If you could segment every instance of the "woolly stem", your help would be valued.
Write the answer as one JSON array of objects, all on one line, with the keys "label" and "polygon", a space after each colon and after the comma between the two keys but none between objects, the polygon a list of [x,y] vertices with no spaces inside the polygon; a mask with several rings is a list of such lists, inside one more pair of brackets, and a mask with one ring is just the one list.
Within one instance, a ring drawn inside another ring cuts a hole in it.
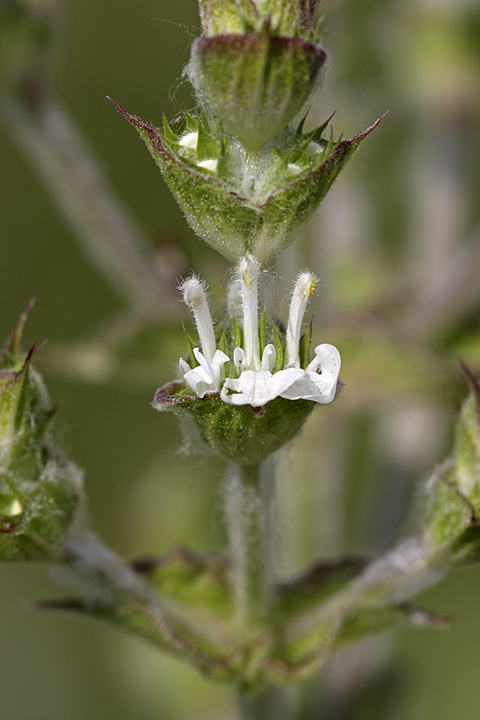
[{"label": "woolly stem", "polygon": [[251,630],[264,623],[268,613],[269,595],[269,588],[267,520],[267,511],[263,489],[263,466],[242,466],[232,463],[229,467],[227,475],[225,499],[225,507],[228,530],[236,606],[237,622],[244,635],[249,635]]}]

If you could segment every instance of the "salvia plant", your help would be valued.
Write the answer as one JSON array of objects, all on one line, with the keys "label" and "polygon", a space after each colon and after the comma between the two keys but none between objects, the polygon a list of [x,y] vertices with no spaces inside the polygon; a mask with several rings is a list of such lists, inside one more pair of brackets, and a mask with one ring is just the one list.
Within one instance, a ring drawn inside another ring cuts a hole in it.
[{"label": "salvia plant", "polygon": [[[53,410],[46,388],[33,363],[37,347],[24,354],[19,342],[31,306],[23,313],[0,355],[0,559],[54,562],[58,578],[78,590],[78,595],[38,605],[108,622],[140,636],[189,663],[209,677],[237,685],[244,717],[272,718],[268,697],[272,687],[303,682],[320,672],[336,650],[377,632],[402,626],[443,626],[442,618],[412,603],[411,597],[453,565],[480,560],[480,386],[474,374],[464,365],[469,394],[458,414],[454,446],[449,457],[433,471],[418,494],[415,532],[383,556],[372,560],[349,558],[321,561],[304,574],[279,583],[274,576],[272,558],[274,539],[270,506],[275,481],[272,455],[295,438],[312,412],[327,413],[332,402],[341,402],[341,352],[309,323],[307,308],[320,283],[314,270],[299,268],[290,293],[288,316],[278,318],[265,290],[266,277],[271,284],[279,254],[295,242],[351,157],[380,121],[350,139],[335,138],[327,120],[317,128],[306,130],[306,115],[323,78],[327,56],[321,45],[320,0],[199,0],[202,34],[193,44],[186,73],[195,91],[197,110],[181,112],[171,123],[164,116],[157,127],[115,105],[139,133],[195,233],[231,263],[224,317],[212,318],[206,282],[194,273],[180,280],[177,291],[193,317],[197,334],[186,339],[176,378],[155,393],[153,408],[176,415],[189,445],[228,461],[223,503],[230,544],[225,555],[205,556],[186,549],[128,564],[105,548],[89,527],[83,495],[81,471],[58,449]],[[43,34],[32,34],[40,44]]]}]

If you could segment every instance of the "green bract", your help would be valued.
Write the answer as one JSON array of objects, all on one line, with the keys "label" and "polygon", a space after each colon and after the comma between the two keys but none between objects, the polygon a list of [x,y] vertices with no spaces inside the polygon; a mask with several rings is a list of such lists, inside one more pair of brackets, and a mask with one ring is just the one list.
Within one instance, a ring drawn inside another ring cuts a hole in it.
[{"label": "green bract", "polygon": [[81,478],[78,469],[70,463],[54,448],[50,422],[53,415],[46,390],[39,375],[30,365],[35,348],[31,349],[26,357],[21,353],[19,344],[22,330],[28,313],[28,308],[20,319],[8,342],[0,353],[0,560],[51,560],[63,557],[65,537],[76,516],[81,488]]},{"label": "green bract", "polygon": [[161,129],[147,124],[117,105],[119,110],[139,131],[192,228],[208,244],[233,263],[248,253],[253,254],[261,265],[267,265],[282,250],[288,247],[311,218],[351,156],[377,125],[379,120],[354,138],[335,143],[320,138],[325,125],[312,133],[302,134],[301,127],[295,132],[286,129],[273,152],[259,154],[255,161],[248,161],[240,145],[226,131],[221,123],[187,115],[170,126],[165,122]]},{"label": "green bract", "polygon": [[190,78],[202,98],[206,97],[226,127],[242,144],[248,151],[258,151],[283,130],[308,102],[318,86],[321,78],[321,70],[326,60],[326,53],[320,48],[300,38],[282,37],[272,37],[268,31],[257,35],[224,35],[197,39],[192,48],[192,57],[189,69]]}]

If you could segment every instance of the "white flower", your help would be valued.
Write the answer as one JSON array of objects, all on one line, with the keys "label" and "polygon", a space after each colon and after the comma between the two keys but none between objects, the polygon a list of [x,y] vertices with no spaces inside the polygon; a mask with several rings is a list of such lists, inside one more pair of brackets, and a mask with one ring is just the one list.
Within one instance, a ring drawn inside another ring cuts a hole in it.
[{"label": "white flower", "polygon": [[226,378],[220,395],[224,402],[237,405],[261,406],[277,397],[292,400],[303,399],[325,404],[334,400],[341,361],[339,353],[334,346],[326,344],[318,345],[315,350],[315,358],[305,370],[300,367],[299,349],[302,323],[308,301],[318,282],[317,278],[310,272],[303,272],[297,277],[290,305],[286,342],[286,367],[274,373],[276,353],[274,346],[270,344],[265,347],[261,364],[259,358],[258,305],[258,281],[260,274],[258,263],[252,256],[248,255],[240,261],[237,272],[241,282],[243,313],[243,326],[245,350],[235,347],[234,362],[241,375],[237,378]]},{"label": "white flower", "polygon": [[281,393],[281,397],[292,400],[303,399],[325,404],[329,403],[334,399],[337,386],[337,382],[341,364],[341,360],[339,352],[333,345],[327,344],[322,344],[315,348],[315,358],[303,372],[303,376],[287,389]]},{"label": "white flower", "polygon": [[234,348],[233,360],[239,374],[237,378],[227,377],[224,381],[224,364],[231,359],[223,352],[216,349],[215,335],[204,284],[194,275],[184,281],[180,288],[183,294],[183,299],[193,312],[202,349],[194,348],[193,353],[199,365],[193,369],[183,358],[179,362],[179,369],[186,383],[201,399],[208,393],[220,393],[221,399],[227,404],[260,407],[278,397],[290,400],[303,399],[325,404],[334,400],[341,362],[339,353],[333,345],[323,344],[316,347],[314,359],[305,370],[300,367],[300,339],[303,319],[308,301],[318,282],[312,272],[303,272],[297,277],[290,305],[286,337],[286,367],[275,372],[276,352],[274,345],[267,343],[260,362],[260,351],[258,313],[258,285],[261,274],[259,262],[251,255],[246,255],[237,266],[237,277],[240,283],[243,317],[243,346]]},{"label": "white flower", "polygon": [[200,366],[191,369],[188,363],[184,360],[180,358],[179,365],[180,371],[185,381],[200,398],[203,398],[206,393],[215,393],[219,391],[221,383],[223,379],[223,364],[229,360],[228,355],[217,349],[214,354],[211,362],[208,362],[198,348],[194,348],[193,352],[197,361]]},{"label": "white flower", "polygon": [[[245,352],[240,348],[235,348],[234,361],[241,374],[238,379],[230,378],[226,379],[220,394],[222,400],[227,403],[237,405],[250,405],[254,407],[259,407],[279,396],[283,396],[284,392],[303,377],[304,371],[298,367],[290,367],[272,374],[275,364],[276,354],[275,347],[269,343],[264,350],[260,370],[246,370],[247,365]],[[234,391],[230,395],[227,390]]]}]

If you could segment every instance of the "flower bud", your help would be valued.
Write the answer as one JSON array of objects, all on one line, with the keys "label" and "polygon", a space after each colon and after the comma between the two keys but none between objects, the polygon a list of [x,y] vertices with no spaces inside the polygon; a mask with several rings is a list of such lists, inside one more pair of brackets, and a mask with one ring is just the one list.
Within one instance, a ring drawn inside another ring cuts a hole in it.
[{"label": "flower bud", "polygon": [[30,307],[21,317],[8,342],[0,353],[0,560],[45,560],[60,559],[64,552],[64,540],[76,517],[80,499],[81,479],[79,470],[65,459],[54,446],[51,426],[52,412],[47,392],[39,375],[31,366],[35,345],[24,358],[19,346],[22,329]]},{"label": "flower bud", "polygon": [[319,19],[318,14],[320,0],[199,0],[200,13],[203,32],[205,36],[232,34],[250,33],[260,30],[268,23],[274,35],[293,37],[301,36],[314,37],[318,34]]},{"label": "flower bud", "polygon": [[200,38],[194,43],[189,71],[190,79],[202,98],[206,98],[227,129],[237,138],[248,151],[258,151],[283,130],[308,102],[320,83],[322,71],[327,55],[321,48],[300,38],[274,37],[267,31],[260,34],[236,35],[224,35]]}]

